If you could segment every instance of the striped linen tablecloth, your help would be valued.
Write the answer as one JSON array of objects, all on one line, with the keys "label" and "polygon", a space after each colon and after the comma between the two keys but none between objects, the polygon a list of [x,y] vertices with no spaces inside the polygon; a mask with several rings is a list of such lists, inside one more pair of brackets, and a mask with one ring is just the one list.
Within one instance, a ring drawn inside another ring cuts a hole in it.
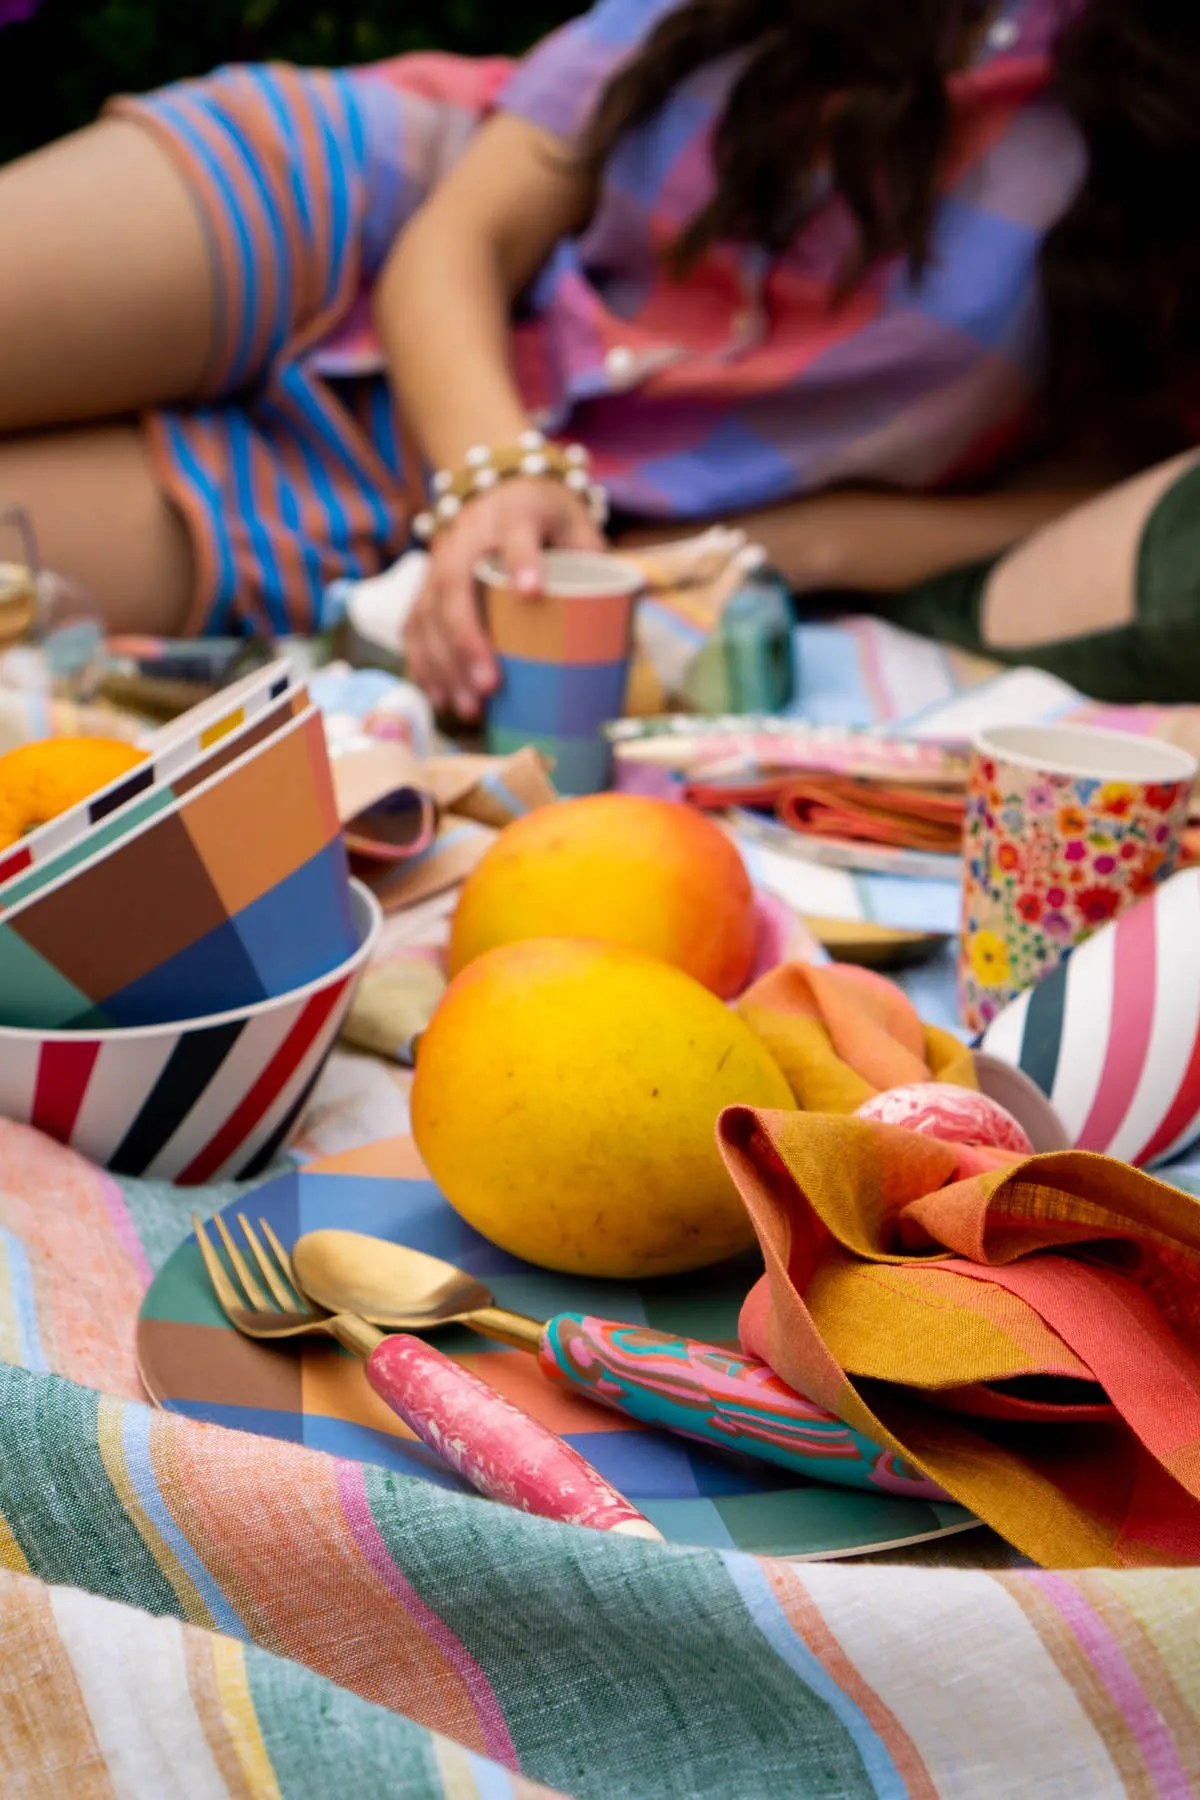
[{"label": "striped linen tablecloth", "polygon": [[[324,1800],[331,1794],[404,1795],[406,1800],[511,1800],[544,1793],[598,1800],[1174,1800],[1200,1792],[1200,1570],[1055,1571],[1015,1565],[998,1542],[976,1532],[936,1547],[942,1564],[795,1564],[738,1553],[614,1539],[538,1520],[364,1464],[154,1411],[146,1402],[133,1355],[135,1312],[152,1276],[188,1232],[190,1211],[211,1214],[231,1193],[110,1178],[26,1128],[0,1123],[0,1795],[32,1800]],[[809,684],[859,718],[951,699],[964,683],[907,645],[853,631],[809,645]],[[343,1051],[332,1061],[302,1128],[300,1154],[319,1157],[406,1129],[408,1075],[378,1059]],[[431,955],[451,902],[444,898],[390,929],[384,960]],[[950,959],[904,978],[917,1009],[936,1022],[953,1023]]]}]

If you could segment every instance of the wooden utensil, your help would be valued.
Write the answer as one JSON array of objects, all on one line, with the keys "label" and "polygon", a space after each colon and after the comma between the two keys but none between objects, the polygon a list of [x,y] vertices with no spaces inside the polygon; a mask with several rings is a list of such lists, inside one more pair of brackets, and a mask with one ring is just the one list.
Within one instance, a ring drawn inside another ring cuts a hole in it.
[{"label": "wooden utensil", "polygon": [[197,1242],[220,1306],[236,1329],[248,1337],[270,1341],[326,1335],[363,1360],[372,1389],[433,1450],[484,1495],[545,1517],[627,1535],[661,1539],[661,1533],[571,1447],[467,1371],[415,1337],[387,1336],[349,1310],[320,1311],[299,1291],[288,1255],[265,1219],[258,1222],[269,1249],[243,1215],[238,1221],[270,1295],[263,1291],[220,1214],[213,1219],[233,1271],[232,1279],[198,1215],[192,1214]]}]

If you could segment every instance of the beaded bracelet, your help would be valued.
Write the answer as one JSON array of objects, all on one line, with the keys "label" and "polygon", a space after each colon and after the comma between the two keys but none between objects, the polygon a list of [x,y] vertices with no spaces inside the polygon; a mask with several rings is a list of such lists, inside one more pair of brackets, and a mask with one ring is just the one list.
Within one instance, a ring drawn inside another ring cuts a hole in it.
[{"label": "beaded bracelet", "polygon": [[515,446],[497,449],[479,445],[468,450],[462,467],[458,471],[439,470],[432,479],[433,506],[413,519],[414,536],[426,543],[451,524],[468,501],[495,487],[500,481],[521,476],[550,478],[557,481],[586,502],[597,525],[602,527],[608,519],[608,498],[604,489],[590,479],[590,454],[578,443],[563,447],[551,443],[537,430],[523,432]]}]

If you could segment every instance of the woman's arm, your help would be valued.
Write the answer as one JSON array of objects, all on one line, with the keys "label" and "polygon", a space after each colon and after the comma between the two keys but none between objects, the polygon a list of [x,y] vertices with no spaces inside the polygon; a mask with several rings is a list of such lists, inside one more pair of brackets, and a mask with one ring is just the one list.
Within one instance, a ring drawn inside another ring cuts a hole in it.
[{"label": "woman's arm", "polygon": [[560,143],[536,127],[506,114],[486,122],[455,168],[446,175],[395,244],[375,292],[375,318],[394,388],[418,444],[433,465],[457,467],[471,445],[512,443],[529,424],[510,369],[509,319],[512,302],[544,263],[555,244],[583,224],[592,203],[591,194]]},{"label": "woman's arm", "polygon": [[[754,542],[764,545],[772,561],[796,591],[845,590],[876,594],[896,593],[951,568],[996,555],[1085,500],[1100,488],[1084,485],[1043,490],[1000,490],[981,496],[925,496],[852,489],[834,490],[722,521],[742,527]],[[629,533],[623,541],[661,541],[665,533],[660,528]]]},{"label": "woman's arm", "polygon": [[[375,317],[401,413],[423,456],[435,467],[459,468],[472,445],[512,446],[530,425],[510,365],[510,314],[513,301],[540,268],[559,239],[579,229],[592,206],[592,195],[559,142],[533,125],[502,114],[488,122],[398,240],[375,292]],[[405,630],[408,667],[437,705],[452,704],[463,717],[471,717],[496,680],[494,660],[478,616],[472,568],[483,554],[500,552],[517,586],[536,592],[542,546],[597,548],[601,541],[584,502],[558,481],[520,478],[505,481],[464,507],[457,520],[434,541],[430,579]]]}]

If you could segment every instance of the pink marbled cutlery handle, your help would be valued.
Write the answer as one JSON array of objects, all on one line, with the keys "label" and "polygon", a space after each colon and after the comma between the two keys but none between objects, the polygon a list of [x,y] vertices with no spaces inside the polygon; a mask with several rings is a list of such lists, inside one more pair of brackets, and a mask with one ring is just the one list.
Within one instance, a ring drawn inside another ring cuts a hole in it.
[{"label": "pink marbled cutlery handle", "polygon": [[387,1336],[366,1361],[366,1373],[371,1386],[420,1439],[483,1495],[534,1514],[595,1529],[657,1539],[662,1534],[567,1443],[445,1355],[410,1334]]}]

